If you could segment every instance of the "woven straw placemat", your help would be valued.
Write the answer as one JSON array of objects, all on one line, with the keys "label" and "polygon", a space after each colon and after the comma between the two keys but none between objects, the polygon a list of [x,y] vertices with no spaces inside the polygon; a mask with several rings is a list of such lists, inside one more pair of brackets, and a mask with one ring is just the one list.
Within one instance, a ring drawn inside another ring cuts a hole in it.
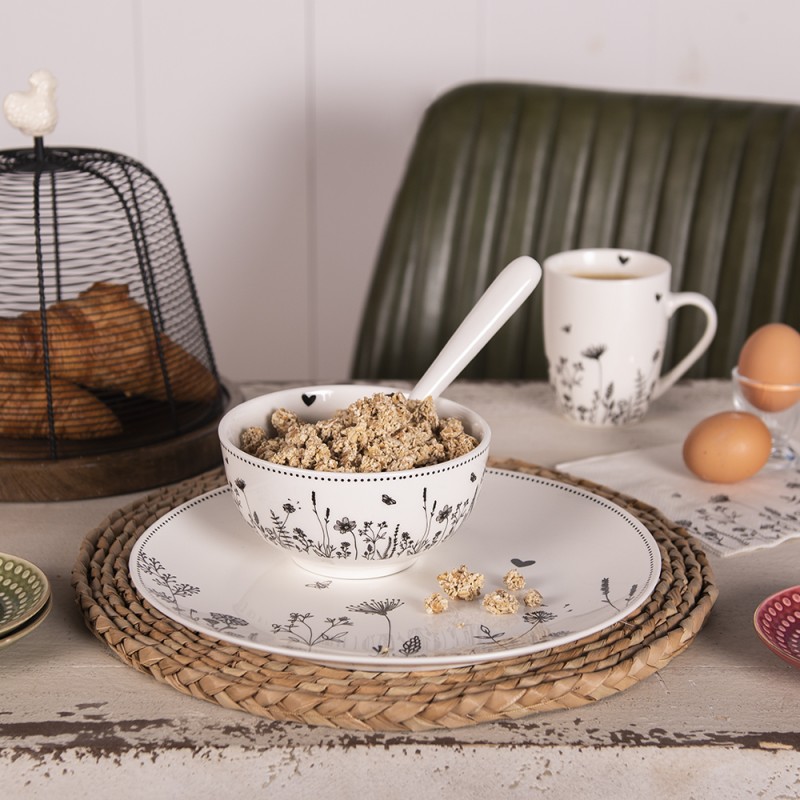
[{"label": "woven straw placemat", "polygon": [[622,691],[662,668],[692,642],[707,618],[718,593],[704,552],[689,535],[650,506],[596,484],[515,460],[492,464],[577,485],[613,501],[641,520],[658,542],[663,562],[660,579],[648,601],[628,618],[578,641],[526,656],[437,671],[373,673],[317,665],[303,660],[268,654],[225,643],[189,629],[161,614],[142,598],[129,580],[128,557],[135,540],[150,524],[181,503],[225,483],[222,470],[216,470],[153,493],[113,513],[85,538],[71,578],[88,628],[124,662],[190,696],[271,719],[365,731],[417,731],[467,726],[486,721],[521,718],[539,711],[575,708]]}]

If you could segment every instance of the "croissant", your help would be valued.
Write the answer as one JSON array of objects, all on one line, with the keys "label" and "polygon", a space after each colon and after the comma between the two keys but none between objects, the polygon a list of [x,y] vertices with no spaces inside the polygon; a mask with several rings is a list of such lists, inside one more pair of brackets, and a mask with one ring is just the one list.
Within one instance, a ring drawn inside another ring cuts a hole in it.
[{"label": "croissant", "polygon": [[[50,434],[47,387],[45,378],[30,374],[11,372],[0,372],[0,436],[18,438],[47,438]],[[89,392],[71,383],[57,379],[51,379],[50,383],[55,437],[63,439],[86,439],[112,436],[122,432],[121,423],[108,407]]]},{"label": "croissant", "polygon": [[[97,282],[74,298],[53,303],[48,307],[45,318],[49,348],[49,369],[52,376],[98,390],[106,390],[164,401],[171,395],[177,402],[211,402],[216,396],[219,387],[214,376],[203,364],[165,334],[156,337],[150,314],[144,306],[131,298],[126,285],[106,282]],[[12,318],[0,319],[0,370],[44,374],[45,361],[41,313],[37,309]]]}]

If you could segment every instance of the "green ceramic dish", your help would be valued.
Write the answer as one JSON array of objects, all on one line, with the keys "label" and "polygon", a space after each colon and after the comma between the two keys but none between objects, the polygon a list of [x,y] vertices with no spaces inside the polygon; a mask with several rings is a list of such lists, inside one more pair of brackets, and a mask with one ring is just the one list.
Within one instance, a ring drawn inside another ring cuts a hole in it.
[{"label": "green ceramic dish", "polygon": [[44,606],[32,617],[22,624],[5,635],[0,636],[0,650],[6,647],[26,636],[38,627],[45,619],[48,615],[52,607],[52,598],[49,596]]},{"label": "green ceramic dish", "polygon": [[20,557],[0,553],[0,639],[22,627],[42,610],[51,595],[49,583],[43,572],[33,564]]}]

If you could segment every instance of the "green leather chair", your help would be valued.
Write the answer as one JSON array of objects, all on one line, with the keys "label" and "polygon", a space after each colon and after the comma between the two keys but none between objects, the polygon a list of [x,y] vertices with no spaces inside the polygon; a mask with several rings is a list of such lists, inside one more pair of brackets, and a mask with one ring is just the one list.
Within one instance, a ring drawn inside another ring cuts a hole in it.
[{"label": "green leather chair", "polygon": [[[386,227],[361,324],[352,373],[353,378],[413,379],[421,376],[438,351],[494,277],[514,257],[527,253],[541,262],[551,253],[576,247],[615,246],[657,253],[673,263],[675,291],[699,291],[713,300],[719,315],[719,330],[708,352],[688,375],[727,378],[747,335],[765,322],[784,321],[800,329],[800,106],[599,91],[524,84],[478,83],[459,87],[438,98],[425,113]],[[474,378],[547,378],[547,365],[543,349],[540,287],[462,374]],[[673,320],[664,365],[671,365],[699,337],[702,321],[697,311],[681,309]]]}]

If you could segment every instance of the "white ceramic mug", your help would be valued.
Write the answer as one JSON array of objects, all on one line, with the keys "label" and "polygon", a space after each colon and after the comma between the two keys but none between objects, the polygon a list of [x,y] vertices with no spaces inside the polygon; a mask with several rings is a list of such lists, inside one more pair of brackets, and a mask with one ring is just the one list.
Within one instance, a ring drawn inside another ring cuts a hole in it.
[{"label": "white ceramic mug", "polygon": [[[716,332],[717,318],[715,309],[709,298],[694,292],[670,292],[671,266],[664,258],[644,252],[604,248],[575,250],[555,254],[544,261],[543,298],[544,342],[549,368],[549,380],[555,391],[558,410],[579,423],[601,426],[619,425],[636,421],[645,414],[651,401],[663,394],[696,362],[709,346]],[[683,306],[697,306],[707,318],[704,332],[692,349],[663,377],[661,371],[669,321],[677,309]]]}]

